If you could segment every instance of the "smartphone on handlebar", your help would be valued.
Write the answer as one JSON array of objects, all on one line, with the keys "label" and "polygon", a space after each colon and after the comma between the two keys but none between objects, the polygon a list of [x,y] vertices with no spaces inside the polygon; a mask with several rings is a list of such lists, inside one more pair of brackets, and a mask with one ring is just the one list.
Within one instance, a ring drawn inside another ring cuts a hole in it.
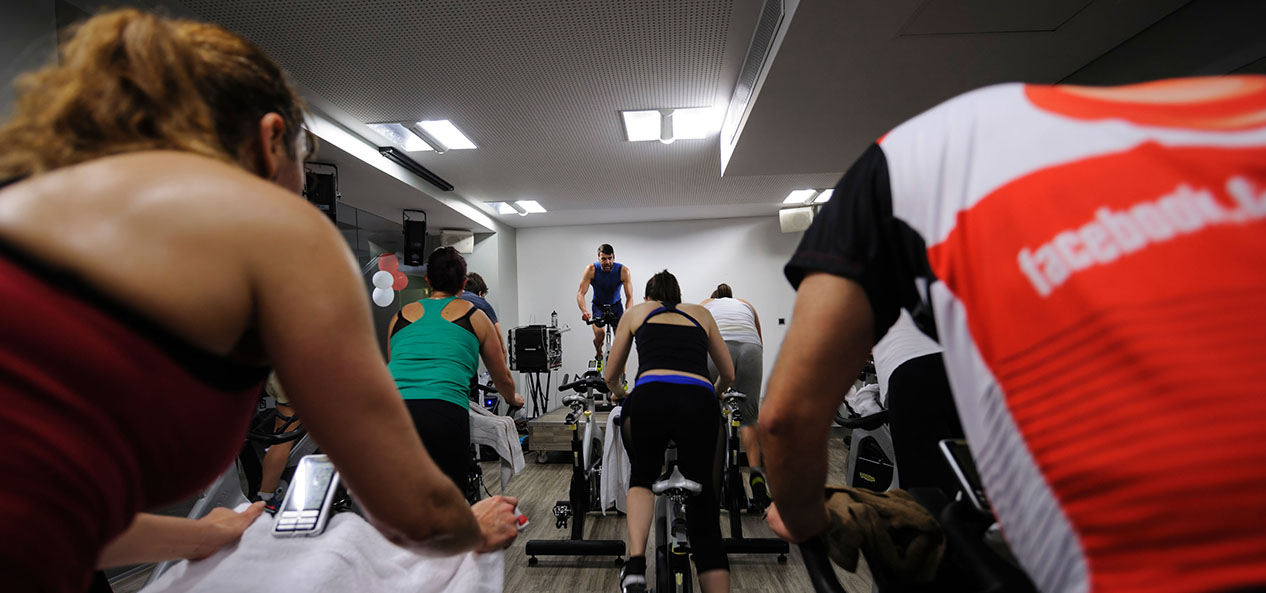
[{"label": "smartphone on handlebar", "polygon": [[958,480],[963,491],[972,504],[982,513],[993,514],[987,498],[972,455],[966,441],[961,439],[945,439],[938,442],[942,452]]},{"label": "smartphone on handlebar", "polygon": [[332,513],[331,506],[340,481],[339,475],[333,464],[326,455],[309,455],[300,459],[276,518],[272,532],[275,537],[288,537],[315,536],[323,532]]}]

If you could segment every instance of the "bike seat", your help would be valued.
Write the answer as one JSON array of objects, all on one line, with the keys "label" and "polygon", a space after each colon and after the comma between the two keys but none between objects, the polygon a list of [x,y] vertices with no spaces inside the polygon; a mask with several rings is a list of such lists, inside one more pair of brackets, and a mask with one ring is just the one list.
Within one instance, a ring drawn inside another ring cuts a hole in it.
[{"label": "bike seat", "polygon": [[653,484],[652,491],[656,494],[671,493],[674,491],[688,493],[695,496],[701,492],[702,486],[698,483],[684,477],[681,473],[678,467],[674,466],[672,472],[668,477],[660,479]]},{"label": "bike seat", "polygon": [[575,406],[583,407],[586,400],[584,396],[577,394],[564,396],[562,399],[562,405]]}]

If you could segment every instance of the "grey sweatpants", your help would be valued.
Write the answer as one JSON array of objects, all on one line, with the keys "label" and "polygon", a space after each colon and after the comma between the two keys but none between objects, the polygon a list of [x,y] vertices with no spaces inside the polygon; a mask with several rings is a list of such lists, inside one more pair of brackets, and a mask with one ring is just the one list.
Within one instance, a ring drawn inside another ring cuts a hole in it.
[{"label": "grey sweatpants", "polygon": [[[726,345],[735,369],[735,379],[731,388],[747,396],[739,408],[742,417],[741,426],[749,426],[757,424],[763,376],[763,346],[745,342],[725,341]],[[720,374],[709,357],[708,362],[710,377],[715,382]]]}]

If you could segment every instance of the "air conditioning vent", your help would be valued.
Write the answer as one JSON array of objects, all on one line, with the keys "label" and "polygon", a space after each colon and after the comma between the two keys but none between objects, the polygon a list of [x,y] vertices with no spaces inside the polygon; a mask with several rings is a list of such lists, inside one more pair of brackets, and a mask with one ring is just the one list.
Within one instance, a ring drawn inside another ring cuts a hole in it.
[{"label": "air conditioning vent", "polygon": [[474,243],[474,236],[473,232],[465,230],[447,229],[442,229],[440,235],[440,247],[453,247],[460,253],[465,254],[469,254],[473,253]]},{"label": "air conditioning vent", "polygon": [[721,131],[722,144],[731,145],[736,142],[740,124],[746,113],[757,83],[785,15],[783,0],[765,0],[759,20],[733,94],[727,108]]}]

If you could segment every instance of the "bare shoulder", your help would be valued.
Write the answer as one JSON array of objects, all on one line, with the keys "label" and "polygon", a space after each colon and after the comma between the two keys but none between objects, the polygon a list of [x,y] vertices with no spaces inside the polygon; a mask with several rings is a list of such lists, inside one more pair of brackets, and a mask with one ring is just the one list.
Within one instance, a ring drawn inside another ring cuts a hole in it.
[{"label": "bare shoulder", "polygon": [[702,305],[698,304],[683,303],[678,305],[678,309],[694,317],[701,322],[705,319],[711,320],[712,316],[710,311]]}]

